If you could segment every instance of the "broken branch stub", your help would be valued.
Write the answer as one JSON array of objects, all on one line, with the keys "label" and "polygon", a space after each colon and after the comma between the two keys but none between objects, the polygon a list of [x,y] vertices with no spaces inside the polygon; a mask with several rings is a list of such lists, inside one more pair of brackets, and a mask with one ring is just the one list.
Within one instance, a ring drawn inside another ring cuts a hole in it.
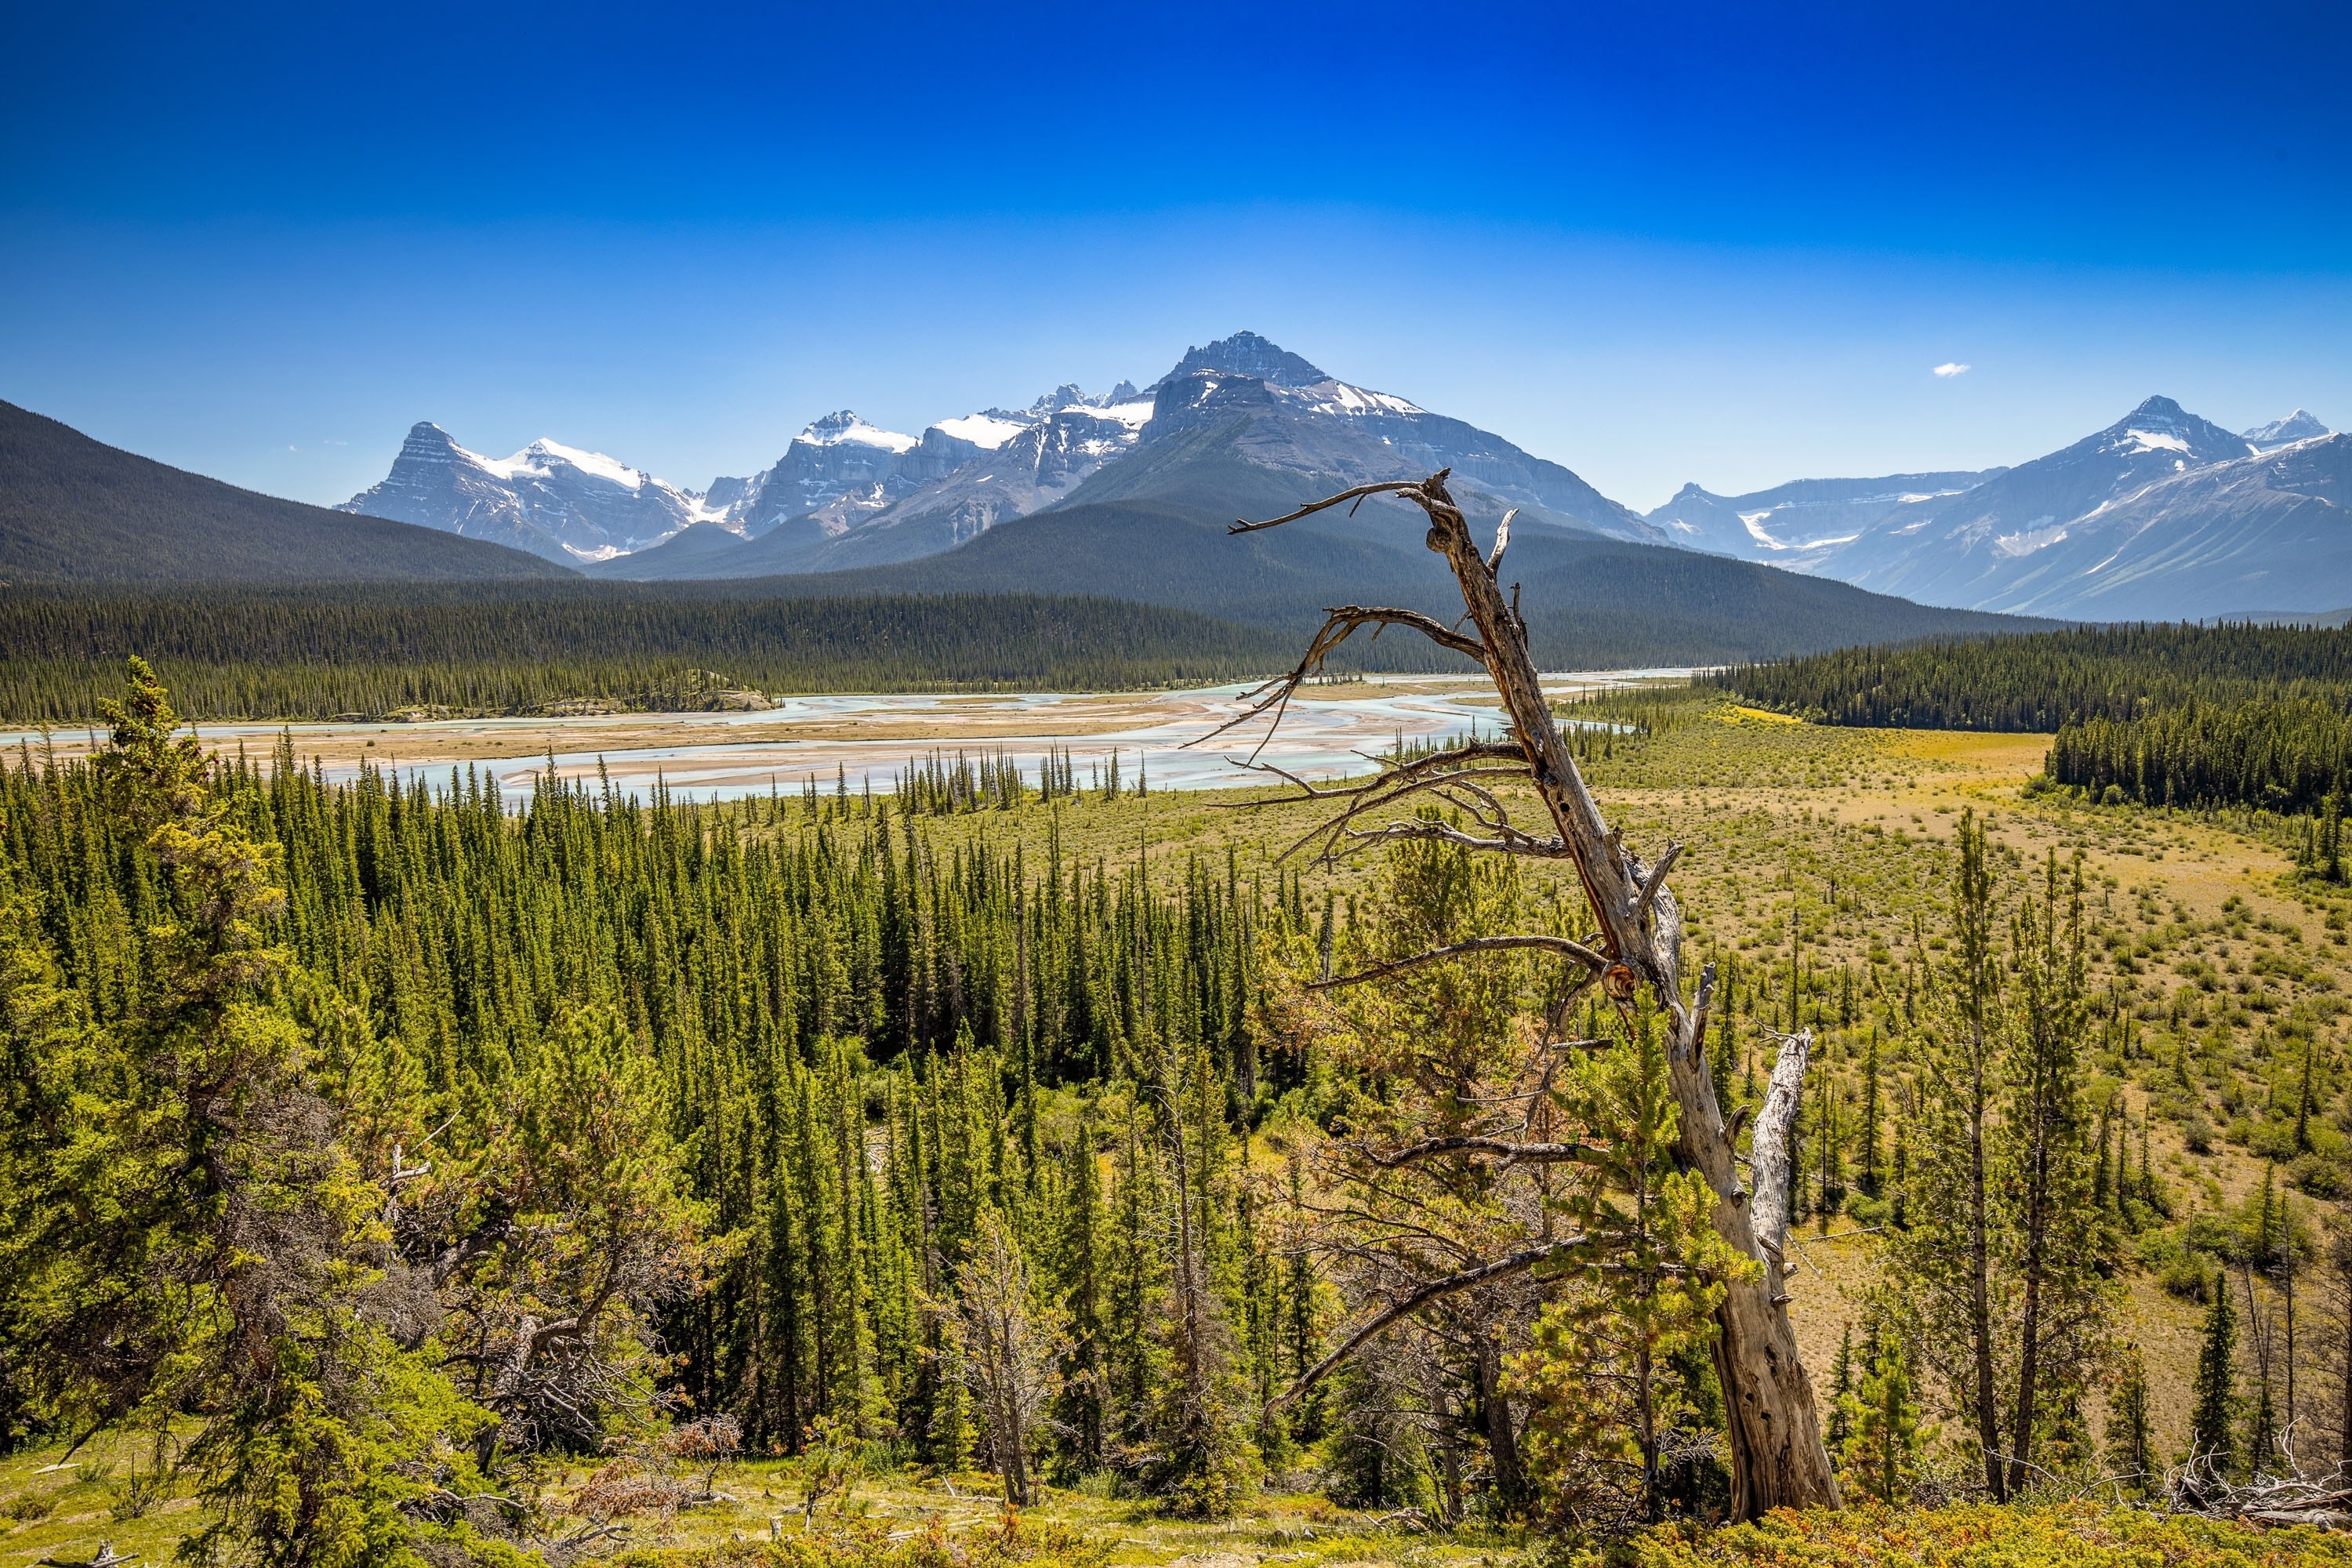
[{"label": "broken branch stub", "polygon": [[1792,1174],[1790,1138],[1801,1101],[1801,1086],[1812,1041],[1809,1030],[1789,1035],[1772,1035],[1779,1048],[1751,1142],[1749,1162],[1754,1191],[1754,1229],[1777,1290],[1784,1254]]}]

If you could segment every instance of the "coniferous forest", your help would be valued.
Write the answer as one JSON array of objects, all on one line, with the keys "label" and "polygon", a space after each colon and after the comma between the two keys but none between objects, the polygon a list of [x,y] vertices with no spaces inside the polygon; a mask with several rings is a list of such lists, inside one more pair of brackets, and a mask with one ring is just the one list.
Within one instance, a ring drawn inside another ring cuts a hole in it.
[{"label": "coniferous forest", "polygon": [[1204,684],[1260,674],[1293,658],[1286,638],[1190,612],[1109,600],[1000,595],[782,598],[734,584],[539,584],[521,585],[424,584],[390,588],[216,586],[199,591],[17,589],[0,598],[0,719],[24,723],[90,721],[119,686],[121,659],[135,651],[166,662],[182,711],[205,720],[378,717],[418,709],[494,714],[542,712],[562,704],[601,703],[622,709],[693,710],[710,708],[725,690],[1080,689]]},{"label": "coniferous forest", "polygon": [[2352,784],[2352,629],[2241,625],[2106,626],[2025,637],[1844,650],[1720,672],[1704,679],[1754,701],[1819,722],[1886,727],[2055,732],[2047,769],[2051,783],[2106,800],[2198,808],[2242,807],[2289,814],[2320,812]]}]

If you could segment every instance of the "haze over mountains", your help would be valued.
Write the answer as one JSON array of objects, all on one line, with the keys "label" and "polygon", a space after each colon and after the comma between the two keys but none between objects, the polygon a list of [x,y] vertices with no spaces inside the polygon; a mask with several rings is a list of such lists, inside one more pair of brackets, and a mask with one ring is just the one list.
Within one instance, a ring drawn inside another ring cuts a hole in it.
[{"label": "haze over mountains", "polygon": [[[2066,617],[2137,618],[2324,609],[2352,603],[2352,534],[2334,434],[2305,410],[2242,434],[2225,431],[2159,395],[2105,429],[2018,468],[1808,479],[1730,498],[1692,485],[1644,517],[1602,495],[1571,471],[1488,432],[1339,378],[1247,331],[1190,351],[1159,381],[1092,395],[1065,384],[1022,409],[990,408],[938,421],[918,435],[882,429],[845,409],[812,423],[767,469],[694,491],[657,480],[621,461],[543,440],[504,460],[471,454],[435,426],[416,426],[386,479],[345,507],[520,547],[594,574],[646,580],[829,574],[917,563],[959,549],[1010,521],[1066,508],[1145,500],[1197,510],[1246,474],[1248,494],[1292,493],[1276,476],[1312,478],[1302,492],[1445,468],[1474,514],[1519,508],[1522,536],[1546,528],[1629,542],[1663,544],[1785,568],[1937,605]],[[1232,470],[1203,489],[1203,460]]]},{"label": "haze over mountains", "polygon": [[2106,428],[2018,468],[1855,480],[1811,480],[1729,499],[1689,486],[1648,517],[1692,547],[1774,563],[1923,602],[2023,614],[2108,620],[2195,618],[2252,612],[2320,611],[2352,603],[2352,437],[2333,433],[2305,410],[2243,434],[2225,430],[2158,395]]}]

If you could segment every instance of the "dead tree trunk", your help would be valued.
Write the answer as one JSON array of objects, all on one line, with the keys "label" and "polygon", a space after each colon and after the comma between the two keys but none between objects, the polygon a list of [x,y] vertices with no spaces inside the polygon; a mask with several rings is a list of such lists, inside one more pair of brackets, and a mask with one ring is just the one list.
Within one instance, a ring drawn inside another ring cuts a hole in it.
[{"label": "dead tree trunk", "polygon": [[[1679,846],[1646,863],[1624,847],[1585,786],[1542,691],[1523,621],[1500,585],[1498,568],[1509,538],[1507,514],[1490,556],[1480,553],[1440,471],[1425,480],[1364,485],[1265,522],[1235,524],[1234,533],[1269,528],[1373,495],[1393,495],[1417,505],[1428,517],[1427,547],[1444,556],[1459,585],[1475,639],[1412,610],[1349,606],[1333,611],[1294,672],[1261,689],[1236,725],[1270,712],[1276,726],[1290,696],[1350,634],[1366,626],[1410,628],[1482,664],[1512,720],[1507,742],[1469,746],[1389,767],[1371,784],[1318,789],[1293,779],[1307,795],[1337,801],[1341,808],[1318,833],[1326,849],[1413,837],[1442,839],[1476,849],[1567,860],[1575,868],[1600,931],[1584,945],[1554,940],[1547,945],[1584,964],[1613,1003],[1625,1007],[1646,987],[1669,1026],[1669,1072],[1679,1110],[1680,1156],[1715,1192],[1714,1224],[1727,1244],[1762,1266],[1748,1279],[1727,1281],[1717,1357],[1727,1408],[1736,1514],[1750,1519],[1776,1507],[1836,1503],[1838,1492],[1819,1428],[1811,1387],[1783,1309],[1781,1259],[1759,1242],[1734,1148],[1703,1057],[1710,973],[1685,1003],[1680,969],[1683,921],[1665,879]],[[1424,792],[1465,808],[1481,832],[1424,819],[1389,821],[1367,831],[1355,826],[1366,813]],[[1542,837],[1517,829],[1484,780],[1503,773],[1531,782],[1553,831]]]}]

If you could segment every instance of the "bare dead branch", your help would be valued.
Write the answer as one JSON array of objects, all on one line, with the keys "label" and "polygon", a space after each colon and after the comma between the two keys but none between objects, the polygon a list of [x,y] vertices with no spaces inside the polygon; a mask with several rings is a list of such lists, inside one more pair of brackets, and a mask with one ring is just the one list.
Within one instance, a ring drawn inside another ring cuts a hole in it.
[{"label": "bare dead branch", "polygon": [[1526,1269],[1583,1247],[1586,1237],[1580,1234],[1543,1243],[1424,1284],[1375,1314],[1266,1406],[1269,1412],[1284,1407],[1304,1394],[1363,1344],[1399,1320],[1437,1300]]},{"label": "bare dead branch", "polygon": [[1490,574],[1496,573],[1509,542],[1511,523],[1517,514],[1519,509],[1512,508],[1506,511],[1499,525],[1496,541],[1486,564]]},{"label": "bare dead branch", "polygon": [[1632,923],[1637,928],[1645,924],[1656,894],[1664,887],[1665,878],[1684,848],[1680,843],[1671,843],[1643,882],[1632,918]]},{"label": "bare dead branch", "polygon": [[1550,935],[1527,934],[1471,939],[1372,967],[1349,975],[1311,983],[1307,989],[1318,991],[1356,985],[1448,959],[1478,953],[1516,951],[1539,951],[1570,958],[1598,973],[1609,963],[1601,954],[1569,939]]},{"label": "bare dead branch", "polygon": [[1501,1139],[1475,1136],[1452,1136],[1426,1140],[1384,1154],[1364,1151],[1366,1159],[1384,1169],[1395,1168],[1444,1152],[1470,1152],[1501,1156],[1507,1163],[1602,1163],[1607,1157],[1603,1152],[1587,1144],[1558,1142],[1516,1142]]},{"label": "bare dead branch", "polygon": [[1327,658],[1360,627],[1372,625],[1377,632],[1392,625],[1418,631],[1442,646],[1484,663],[1486,648],[1475,640],[1463,636],[1421,612],[1395,608],[1348,605],[1327,609],[1327,619],[1298,664],[1290,673],[1268,682],[1244,695],[1248,706],[1235,718],[1184,745],[1201,745],[1271,710],[1275,717],[1252,754],[1252,762],[1276,732],[1291,697],[1306,679],[1320,668]]},{"label": "bare dead branch", "polygon": [[[1363,499],[1384,493],[1403,494],[1419,491],[1432,480],[1403,480],[1364,484],[1307,505],[1277,518],[1256,522],[1239,520],[1228,529],[1230,535],[1269,530],[1334,507],[1343,502],[1353,502],[1349,509],[1351,516]],[[1435,479],[1442,481],[1448,470],[1440,470]]]}]

